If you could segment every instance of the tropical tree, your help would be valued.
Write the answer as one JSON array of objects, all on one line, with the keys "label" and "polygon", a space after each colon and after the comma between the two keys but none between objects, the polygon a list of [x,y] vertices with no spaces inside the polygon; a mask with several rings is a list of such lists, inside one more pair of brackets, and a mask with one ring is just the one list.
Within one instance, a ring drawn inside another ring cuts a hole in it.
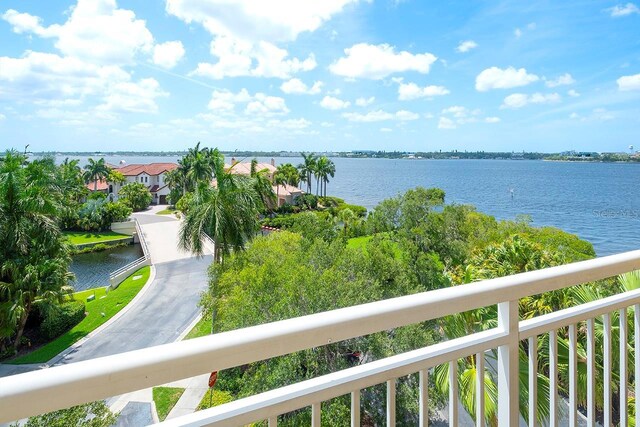
[{"label": "tropical tree", "polygon": [[274,194],[272,182],[269,178],[269,170],[267,169],[257,170],[258,160],[254,159],[251,161],[250,176],[253,179],[254,189],[261,199],[265,209],[271,209],[277,202],[277,196]]},{"label": "tropical tree", "polygon": [[148,189],[144,184],[138,182],[135,182],[124,185],[120,190],[120,200],[134,211],[140,211],[146,209],[150,204],[152,200],[152,196]]},{"label": "tropical tree", "polygon": [[85,167],[85,181],[88,183],[94,181],[94,193],[97,189],[98,181],[106,179],[109,175],[110,169],[103,158],[101,158],[97,161],[89,157],[88,162],[89,162]]},{"label": "tropical tree", "polygon": [[326,185],[329,181],[329,177],[333,178],[336,170],[335,165],[332,160],[331,160],[325,156],[323,156],[317,160],[316,169],[317,178],[319,183],[321,183],[320,191],[320,195],[326,196]]},{"label": "tropical tree", "polygon": [[279,204],[279,193],[280,187],[286,184],[287,182],[286,175],[280,171],[276,171],[273,176],[273,183],[276,187],[276,203]]},{"label": "tropical tree", "polygon": [[184,164],[187,166],[186,171],[186,179],[190,188],[195,188],[201,182],[211,182],[214,175],[213,162],[211,152],[208,147],[200,148],[200,142],[198,142],[194,148],[188,150]]},{"label": "tropical tree", "polygon": [[300,174],[297,168],[289,163],[278,165],[276,173],[280,175],[283,179],[284,183],[293,186],[297,186],[300,181]]},{"label": "tropical tree", "polygon": [[303,158],[303,163],[298,165],[298,169],[300,174],[301,180],[307,184],[307,193],[311,193],[312,189],[312,177],[316,171],[317,156],[312,153],[307,154],[303,153],[300,153]]},{"label": "tropical tree", "polygon": [[251,177],[234,174],[225,169],[224,156],[216,149],[211,152],[211,161],[217,185],[213,186],[208,182],[202,182],[197,186],[180,230],[179,246],[183,249],[202,255],[204,251],[203,237],[208,236],[214,241],[214,262],[219,263],[233,250],[242,250],[247,241],[254,237],[259,227],[259,210],[262,205],[260,197],[255,188],[254,181]]},{"label": "tropical tree", "polygon": [[70,250],[68,244],[62,235],[55,219],[59,197],[59,188],[56,182],[55,166],[50,159],[40,160],[26,164],[26,157],[14,151],[8,151],[0,165],[0,257],[2,263],[0,270],[0,350],[4,348],[10,338],[14,337],[13,346],[15,350],[19,347],[27,319],[34,306],[41,302],[60,302],[65,294],[69,292],[68,283],[73,276],[68,270],[70,262]]}]

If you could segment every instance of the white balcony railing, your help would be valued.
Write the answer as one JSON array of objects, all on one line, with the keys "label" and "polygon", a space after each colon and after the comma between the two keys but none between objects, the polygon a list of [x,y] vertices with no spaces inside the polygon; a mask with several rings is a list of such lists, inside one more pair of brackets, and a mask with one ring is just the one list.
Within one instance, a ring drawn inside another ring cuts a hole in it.
[{"label": "white balcony railing", "polygon": [[[0,422],[9,421],[206,373],[230,368],[322,345],[492,305],[498,306],[498,324],[496,328],[361,365],[164,422],[166,426],[241,425],[260,420],[269,420],[270,427],[276,425],[278,415],[309,406],[312,410],[312,426],[320,426],[322,402],[350,393],[352,399],[351,425],[360,425],[360,389],[386,383],[387,389],[386,413],[388,425],[395,425],[395,386],[397,378],[419,372],[419,394],[420,426],[428,423],[427,387],[430,367],[450,363],[449,423],[458,425],[457,359],[474,356],[483,367],[485,350],[497,349],[498,417],[500,425],[519,425],[519,345],[522,340],[529,340],[529,419],[536,420],[536,402],[537,336],[549,334],[550,425],[558,425],[557,329],[569,327],[569,424],[577,426],[577,323],[586,321],[588,386],[587,395],[587,425],[595,425],[596,388],[594,319],[603,315],[604,335],[604,367],[603,380],[605,425],[611,425],[611,311],[622,313],[620,327],[620,380],[623,393],[620,404],[621,425],[626,425],[627,409],[626,389],[628,378],[634,377],[635,391],[639,395],[640,358],[635,358],[634,376],[627,372],[627,333],[626,314],[629,307],[634,309],[634,352],[638,352],[640,344],[640,290],[634,290],[529,320],[519,322],[518,301],[522,298],[616,275],[640,268],[640,250],[582,262],[316,314],[195,339],[8,377],[0,379]],[[478,381],[477,413],[484,414],[484,381]],[[481,418],[476,425],[484,425]]]}]

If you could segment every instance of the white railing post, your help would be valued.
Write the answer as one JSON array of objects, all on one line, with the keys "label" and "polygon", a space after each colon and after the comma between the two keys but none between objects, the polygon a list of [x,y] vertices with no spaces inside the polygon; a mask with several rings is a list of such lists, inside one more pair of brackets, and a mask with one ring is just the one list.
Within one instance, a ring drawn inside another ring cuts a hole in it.
[{"label": "white railing post", "polygon": [[518,388],[519,360],[518,350],[519,346],[519,325],[518,300],[498,303],[498,327],[508,334],[508,339],[506,344],[498,347],[498,422],[500,426],[510,426],[514,427],[518,426],[519,418],[519,392]]}]

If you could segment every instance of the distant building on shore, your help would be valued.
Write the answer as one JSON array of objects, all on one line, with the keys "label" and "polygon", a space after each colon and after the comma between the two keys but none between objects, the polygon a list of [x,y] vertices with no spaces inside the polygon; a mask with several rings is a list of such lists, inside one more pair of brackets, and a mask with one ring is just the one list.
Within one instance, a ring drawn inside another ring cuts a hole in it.
[{"label": "distant building on shore", "polygon": [[[165,176],[166,172],[176,169],[178,165],[174,163],[151,163],[149,164],[133,164],[120,167],[111,167],[116,171],[120,172],[126,179],[125,183],[121,184],[104,181],[99,181],[97,191],[111,196],[114,200],[118,199],[120,189],[125,185],[129,183],[137,182],[146,186],[152,195],[152,204],[167,204],[167,197],[170,191],[165,181]],[[86,185],[90,191],[94,191],[94,183],[90,183]]]},{"label": "distant building on shore", "polygon": [[[295,186],[286,184],[282,185],[272,185],[274,193],[278,198],[277,206],[279,207],[285,204],[294,204],[297,198],[304,194],[304,191]],[[243,175],[247,176],[251,174],[251,162],[237,162],[235,158],[231,158],[231,164],[226,164],[225,168],[234,174]],[[257,163],[256,167],[256,171],[266,170],[268,171],[267,175],[270,181],[273,183],[275,173],[277,170],[274,159],[272,158],[269,163]]]}]

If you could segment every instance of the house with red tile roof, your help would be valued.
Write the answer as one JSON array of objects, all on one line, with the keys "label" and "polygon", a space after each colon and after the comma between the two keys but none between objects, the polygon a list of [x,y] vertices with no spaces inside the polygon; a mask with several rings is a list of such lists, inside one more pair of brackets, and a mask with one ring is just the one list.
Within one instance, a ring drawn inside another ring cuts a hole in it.
[{"label": "house with red tile roof", "polygon": [[117,200],[119,190],[126,184],[136,182],[144,184],[152,194],[152,204],[167,204],[167,197],[170,191],[165,181],[165,173],[175,169],[179,166],[175,163],[151,163],[149,164],[132,164],[119,167],[114,169],[125,177],[126,181],[124,184],[108,183],[108,193],[112,194],[114,199]]},{"label": "house with red tile roof", "polygon": [[[275,185],[272,186],[274,193],[278,198],[278,206],[281,206],[285,204],[293,204],[298,197],[304,194],[304,191],[295,186],[286,184],[277,186]],[[234,174],[243,175],[250,175],[251,171],[251,162],[236,162],[235,158],[231,158],[231,164],[226,164],[224,168]],[[274,159],[271,159],[270,163],[257,163],[256,167],[256,171],[267,170],[267,177],[273,182],[274,175],[277,170]]]}]

